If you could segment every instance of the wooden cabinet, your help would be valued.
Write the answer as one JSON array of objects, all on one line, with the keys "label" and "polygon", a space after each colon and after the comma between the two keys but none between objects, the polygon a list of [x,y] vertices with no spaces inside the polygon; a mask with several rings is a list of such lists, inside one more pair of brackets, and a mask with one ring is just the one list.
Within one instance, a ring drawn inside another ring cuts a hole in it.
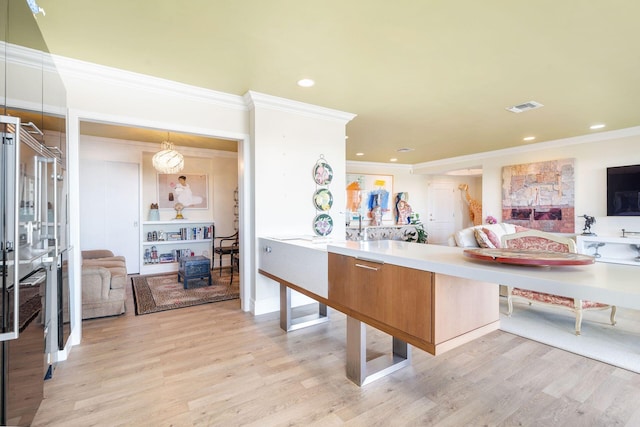
[{"label": "wooden cabinet", "polygon": [[329,300],[346,307],[375,322],[380,322],[390,327],[410,334],[428,343],[432,343],[432,322],[430,310],[421,309],[426,306],[431,308],[433,290],[432,273],[424,271],[406,268],[338,255],[329,253]]},{"label": "wooden cabinet", "polygon": [[499,324],[499,301],[497,285],[369,260],[329,253],[328,272],[328,303],[344,313],[405,341],[432,354],[447,350],[498,328]]}]

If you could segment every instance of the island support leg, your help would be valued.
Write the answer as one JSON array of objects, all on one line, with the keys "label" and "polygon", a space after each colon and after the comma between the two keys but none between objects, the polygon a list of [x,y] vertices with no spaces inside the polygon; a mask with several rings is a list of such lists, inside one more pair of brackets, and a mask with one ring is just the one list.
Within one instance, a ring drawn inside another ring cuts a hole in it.
[{"label": "island support leg", "polygon": [[384,355],[367,362],[366,357],[366,325],[363,323],[347,315],[347,359],[346,372],[349,379],[359,386],[363,386],[411,364],[411,348],[407,343],[393,336],[393,346],[391,355]]},{"label": "island support leg", "polygon": [[329,319],[326,304],[318,303],[319,305],[318,313],[300,317],[298,318],[293,318],[291,304],[291,289],[283,284],[280,284],[280,328],[288,332],[307,327],[327,322]]}]

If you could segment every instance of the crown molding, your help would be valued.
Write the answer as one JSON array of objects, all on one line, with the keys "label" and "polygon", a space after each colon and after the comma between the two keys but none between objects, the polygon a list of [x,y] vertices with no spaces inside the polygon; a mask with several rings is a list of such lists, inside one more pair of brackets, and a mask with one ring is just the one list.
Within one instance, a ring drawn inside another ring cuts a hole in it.
[{"label": "crown molding", "polygon": [[346,163],[346,167],[348,171],[351,168],[357,168],[362,167],[378,169],[382,168],[387,169],[402,171],[411,174],[413,170],[413,166],[410,164],[386,163],[378,162],[368,162],[348,160]]},{"label": "crown molding", "polygon": [[1,41],[0,42],[0,51],[5,51],[6,54],[4,58],[8,64],[18,65],[54,73],[58,72],[51,56],[49,53]]},{"label": "crown molding", "polygon": [[461,163],[468,162],[476,163],[480,160],[497,157],[522,154],[549,149],[555,149],[575,145],[590,143],[606,142],[617,139],[636,136],[640,136],[640,125],[633,127],[566,138],[548,141],[516,147],[478,153],[421,163],[413,165],[413,170],[437,168],[450,165],[457,165]]},{"label": "crown molding", "polygon": [[[141,141],[117,139],[90,135],[81,135],[80,140],[82,141],[96,143],[105,143],[119,145],[128,148],[134,147],[143,152],[156,153],[160,148],[160,144]],[[204,148],[200,148],[180,146],[174,148],[185,156],[199,158],[204,156],[209,157],[238,158],[238,152],[234,152],[219,150]]]},{"label": "crown molding", "polygon": [[346,124],[354,118],[356,114],[341,111],[287,99],[252,91],[248,91],[244,96],[246,104],[250,109],[255,109],[256,107],[265,108],[296,114],[313,118],[318,118],[336,121]]},{"label": "crown molding", "polygon": [[243,97],[203,88],[156,77],[128,71],[61,56],[0,41],[0,49],[6,49],[7,63],[38,69],[57,74],[61,73],[62,77],[68,76],[92,82],[98,81],[119,86],[146,90],[165,96],[175,96],[232,109],[247,111],[248,109]]},{"label": "crown molding", "polygon": [[234,95],[151,76],[79,60],[56,55],[52,55],[53,60],[62,76],[70,76],[75,78],[93,82],[98,81],[119,86],[145,90],[165,96],[175,96],[222,107],[245,111],[248,109],[242,96]]}]

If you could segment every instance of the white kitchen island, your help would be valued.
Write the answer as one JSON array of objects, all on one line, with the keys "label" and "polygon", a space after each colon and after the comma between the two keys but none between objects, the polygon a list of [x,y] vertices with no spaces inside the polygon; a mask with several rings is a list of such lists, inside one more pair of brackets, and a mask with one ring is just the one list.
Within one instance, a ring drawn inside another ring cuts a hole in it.
[{"label": "white kitchen island", "polygon": [[640,309],[640,270],[637,266],[601,263],[582,266],[562,266],[544,267],[508,265],[474,260],[464,256],[462,248],[419,244],[395,241],[375,241],[371,242],[347,242],[327,245],[328,252],[350,256],[363,256],[372,257],[391,264],[486,282],[524,288],[537,291],[591,300],[627,308]]},{"label": "white kitchen island", "polygon": [[[498,284],[515,286],[554,294],[593,300],[625,307],[640,309],[640,283],[637,267],[602,263],[583,266],[539,267],[506,265],[475,260],[464,256],[462,248],[420,244],[397,241],[334,242],[324,243],[309,241],[261,239],[260,273],[281,283],[281,289],[294,289],[347,315],[347,376],[361,386],[385,374],[410,363],[409,343],[435,355],[499,328]],[[365,361],[363,322],[394,336],[390,364],[382,365]]]}]

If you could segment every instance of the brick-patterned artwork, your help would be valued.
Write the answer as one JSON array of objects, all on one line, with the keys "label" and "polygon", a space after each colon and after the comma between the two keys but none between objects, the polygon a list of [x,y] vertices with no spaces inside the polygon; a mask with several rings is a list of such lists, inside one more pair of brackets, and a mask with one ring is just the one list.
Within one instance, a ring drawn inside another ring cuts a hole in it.
[{"label": "brick-patterned artwork", "polygon": [[562,159],[550,161],[524,164],[503,167],[502,174],[503,179],[502,190],[502,221],[525,227],[549,232],[574,233],[575,227],[574,188],[575,178],[574,159]]}]

